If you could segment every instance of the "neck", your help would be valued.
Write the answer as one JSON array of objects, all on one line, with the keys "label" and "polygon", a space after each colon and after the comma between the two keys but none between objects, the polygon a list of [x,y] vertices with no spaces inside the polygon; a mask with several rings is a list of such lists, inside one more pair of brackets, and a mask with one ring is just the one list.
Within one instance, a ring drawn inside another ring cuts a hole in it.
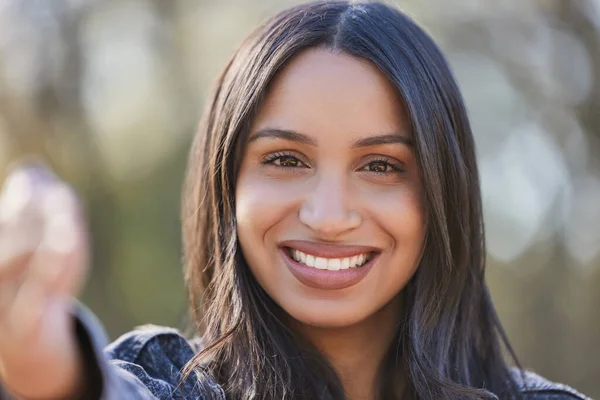
[{"label": "neck", "polygon": [[334,368],[341,380],[348,400],[373,400],[377,398],[378,380],[381,365],[388,350],[396,335],[397,323],[401,310],[400,296],[397,297],[377,312],[365,320],[351,326],[330,328],[302,325],[299,329],[302,335],[310,341],[317,349],[323,353]]}]

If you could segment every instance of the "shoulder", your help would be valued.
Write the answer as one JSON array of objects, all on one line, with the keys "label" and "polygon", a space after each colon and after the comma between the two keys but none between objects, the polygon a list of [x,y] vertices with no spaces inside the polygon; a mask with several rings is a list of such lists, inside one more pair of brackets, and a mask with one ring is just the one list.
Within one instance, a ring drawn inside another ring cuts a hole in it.
[{"label": "shoulder", "polygon": [[136,363],[145,360],[152,363],[166,362],[175,366],[182,367],[193,357],[194,353],[190,344],[180,333],[177,329],[168,327],[152,325],[144,325],[138,327],[131,331],[124,334],[105,348],[105,353],[109,359],[113,359]]},{"label": "shoulder", "polygon": [[185,382],[181,381],[182,375],[181,373],[187,363],[192,359],[196,352],[197,346],[195,341],[189,341],[176,329],[169,327],[150,325],[144,325],[124,334],[105,348],[104,352],[110,363],[133,374],[152,390],[152,387],[165,385],[176,387],[183,383],[184,393],[196,393],[200,392],[204,395],[211,393],[215,394],[217,398],[221,398],[222,389],[216,382],[206,375],[193,374]]},{"label": "shoulder", "polygon": [[570,387],[564,384],[550,381],[543,377],[531,371],[512,368],[511,373],[517,384],[521,392],[526,400],[590,400],[589,398]]}]

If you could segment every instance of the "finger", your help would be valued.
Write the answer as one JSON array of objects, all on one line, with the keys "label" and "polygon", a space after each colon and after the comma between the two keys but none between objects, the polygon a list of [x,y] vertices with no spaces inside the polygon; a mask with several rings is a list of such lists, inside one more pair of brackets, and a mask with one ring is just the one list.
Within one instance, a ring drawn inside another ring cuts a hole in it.
[{"label": "finger", "polygon": [[47,297],[44,286],[34,281],[25,281],[19,288],[3,324],[2,341],[4,344],[13,342],[18,343],[26,343],[35,333],[38,330],[43,314]]},{"label": "finger", "polygon": [[[61,182],[51,173],[37,165],[28,165],[12,172],[7,179],[0,197],[2,216],[0,220],[0,279],[6,279],[6,275],[22,272],[18,270],[24,267],[22,260],[39,247],[39,257],[35,257],[41,270],[53,274],[51,267],[44,268],[43,256],[52,258],[63,257],[73,260],[72,266],[79,262],[84,267],[71,267],[85,270],[87,263],[87,237],[82,215],[80,203],[74,191],[67,185]],[[49,262],[49,265],[58,264]]]},{"label": "finger", "polygon": [[[6,274],[0,281],[0,329],[5,320],[8,313],[11,308],[19,288],[25,279],[27,271],[26,268],[14,268],[12,274]],[[27,265],[32,256],[28,255],[25,255],[20,257],[19,257],[15,264],[20,265]]]},{"label": "finger", "polygon": [[0,281],[0,329],[5,320],[9,310],[13,303],[19,288],[21,282],[17,281],[6,281],[4,282]]},{"label": "finger", "polygon": [[88,263],[87,236],[79,203],[73,191],[65,185],[57,185],[46,193],[42,206],[45,222],[43,236],[38,250],[32,259],[30,271],[34,278],[46,283],[54,291],[74,295],[82,285]]},{"label": "finger", "polygon": [[0,223],[2,224],[19,217],[25,208],[33,202],[39,196],[39,191],[57,181],[55,175],[39,163],[24,163],[12,167],[11,171],[7,176],[0,192]]},{"label": "finger", "polygon": [[0,282],[10,280],[18,279],[26,270],[30,260],[39,244],[39,240],[28,238],[25,240],[19,240],[14,238],[7,238],[8,235],[0,235],[0,240],[3,240],[0,244]]},{"label": "finger", "polygon": [[42,293],[48,298],[63,294],[75,296],[83,285],[87,263],[87,255],[83,249],[83,234],[75,232],[77,228],[72,216],[63,214],[61,218],[55,219],[45,231],[54,241],[57,236],[61,238],[58,244],[53,244],[43,240],[46,244],[41,246],[29,260],[20,261],[21,264],[30,264],[23,274],[15,279],[0,281],[0,329],[7,329],[12,331],[14,335],[28,335],[37,326],[40,315],[35,313],[44,309],[36,305]]},{"label": "finger", "polygon": [[[58,250],[47,247],[41,247],[32,258],[27,280],[33,280],[45,286],[46,290],[49,295],[60,294],[65,294],[76,296],[79,292],[82,286],[87,270],[87,255],[83,249],[82,245],[76,244],[69,250],[62,248]],[[75,239],[78,243],[82,243],[83,239]]]},{"label": "finger", "polygon": [[[27,307],[23,304],[35,304],[43,292],[45,296],[60,291],[73,294],[81,285],[87,264],[87,252],[83,221],[76,195],[67,185],[61,182],[51,173],[38,165],[26,165],[15,169],[8,176],[0,194],[0,290],[0,324],[6,324],[7,319],[11,320],[10,324],[19,328],[23,319],[22,329],[28,331],[35,322],[35,310],[40,311],[39,307]],[[22,282],[26,283],[20,288]]]},{"label": "finger", "polygon": [[51,179],[36,169],[17,169],[8,176],[0,194],[0,280],[9,279],[5,276],[20,273],[19,269],[25,267],[23,260],[37,248],[42,237],[43,222],[38,203],[39,195],[44,186],[49,186]]},{"label": "finger", "polygon": [[27,170],[23,169],[19,169],[10,173],[3,184],[0,194],[0,223],[4,224],[10,221],[20,214],[33,197],[33,187],[31,178]]}]

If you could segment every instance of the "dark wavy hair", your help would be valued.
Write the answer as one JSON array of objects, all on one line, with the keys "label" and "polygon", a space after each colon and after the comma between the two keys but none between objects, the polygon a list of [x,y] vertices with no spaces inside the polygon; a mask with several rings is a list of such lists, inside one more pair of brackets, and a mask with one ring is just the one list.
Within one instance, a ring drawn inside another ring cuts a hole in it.
[{"label": "dark wavy hair", "polygon": [[[306,4],[285,10],[263,24],[246,39],[228,62],[207,102],[204,116],[192,146],[184,190],[182,211],[185,273],[192,316],[203,339],[203,348],[187,365],[183,375],[206,374],[220,383],[230,399],[345,399],[340,379],[323,355],[285,324],[284,312],[257,283],[244,259],[237,238],[235,212],[235,187],[240,161],[251,124],[274,77],[299,53],[310,48],[318,47],[368,60],[384,74],[397,91],[410,121],[424,192],[424,207],[428,224],[423,257],[414,276],[403,290],[406,312],[399,316],[397,336],[380,369],[378,390],[380,399],[452,399],[517,398],[519,394],[510,369],[503,357],[504,348],[519,365],[495,312],[484,278],[485,248],[480,189],[473,137],[462,98],[445,58],[430,37],[400,10],[378,2],[331,1]],[[396,388],[400,380],[407,382],[400,394]]]}]

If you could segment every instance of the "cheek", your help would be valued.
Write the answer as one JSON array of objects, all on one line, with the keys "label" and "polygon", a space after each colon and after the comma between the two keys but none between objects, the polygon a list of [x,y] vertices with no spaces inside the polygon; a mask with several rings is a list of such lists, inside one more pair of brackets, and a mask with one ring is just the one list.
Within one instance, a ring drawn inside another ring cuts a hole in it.
[{"label": "cheek", "polygon": [[420,247],[424,239],[425,227],[425,220],[423,210],[419,196],[413,193],[406,193],[401,199],[393,204],[387,204],[386,211],[386,215],[390,217],[387,219],[389,228],[393,235],[399,240],[404,241],[408,244],[416,244]]},{"label": "cheek", "polygon": [[368,212],[376,221],[378,225],[390,235],[393,240],[395,245],[421,244],[424,238],[425,226],[426,226],[420,190],[416,189],[416,185],[406,185],[364,194],[363,195],[363,204],[367,204]]},{"label": "cheek", "polygon": [[280,289],[289,287],[288,277],[285,270],[281,268],[275,268],[278,262],[277,240],[279,232],[293,225],[293,217],[297,214],[298,188],[282,188],[282,183],[251,170],[247,172],[241,171],[236,188],[236,219],[239,244],[245,259],[252,274],[262,288],[278,303],[285,294]]},{"label": "cheek", "polygon": [[[260,184],[255,183],[246,175],[241,174],[236,189],[236,220],[239,239],[244,250],[249,245],[254,245],[258,242],[262,234],[270,224],[270,217],[272,214],[268,213],[268,208],[263,200],[269,197],[268,193],[263,194],[264,191]],[[249,254],[246,250],[244,254]]]},{"label": "cheek", "polygon": [[242,170],[239,177],[236,188],[236,216],[238,237],[245,257],[250,266],[265,265],[265,259],[270,255],[267,251],[275,248],[274,229],[278,226],[282,226],[281,222],[292,216],[297,202],[297,189],[287,188],[282,188],[281,183],[253,171],[246,171]]},{"label": "cheek", "polygon": [[419,267],[426,231],[426,224],[419,194],[407,187],[394,193],[379,193],[376,204],[371,210],[374,225],[378,227],[377,231],[385,237],[390,247],[381,255],[380,263],[371,271],[371,279],[361,292],[362,295],[354,308],[357,312],[357,320],[374,313],[396,298],[405,288]]},{"label": "cheek", "polygon": [[260,281],[260,277],[261,273],[254,268],[260,265],[266,265],[266,253],[264,249],[264,239],[265,233],[272,224],[271,218],[272,214],[269,213],[263,198],[268,196],[263,195],[263,191],[260,185],[250,179],[247,174],[240,173],[236,188],[236,221],[238,238],[242,253],[253,275]]},{"label": "cheek", "polygon": [[239,231],[247,232],[251,231],[255,234],[265,233],[268,229],[287,215],[294,204],[294,195],[292,191],[284,189],[275,180],[262,177],[257,174],[249,172],[240,174],[236,189],[236,217]]},{"label": "cheek", "polygon": [[[426,231],[426,220],[423,209],[420,192],[406,187],[392,193],[378,193],[377,202],[374,202],[371,208],[371,214],[381,231],[385,232],[390,241],[390,245],[386,257],[386,263],[389,267],[382,270],[384,280],[390,285],[398,284],[402,286],[411,278],[418,266],[422,252]],[[389,287],[388,290],[393,291],[399,290],[403,287]]]}]

